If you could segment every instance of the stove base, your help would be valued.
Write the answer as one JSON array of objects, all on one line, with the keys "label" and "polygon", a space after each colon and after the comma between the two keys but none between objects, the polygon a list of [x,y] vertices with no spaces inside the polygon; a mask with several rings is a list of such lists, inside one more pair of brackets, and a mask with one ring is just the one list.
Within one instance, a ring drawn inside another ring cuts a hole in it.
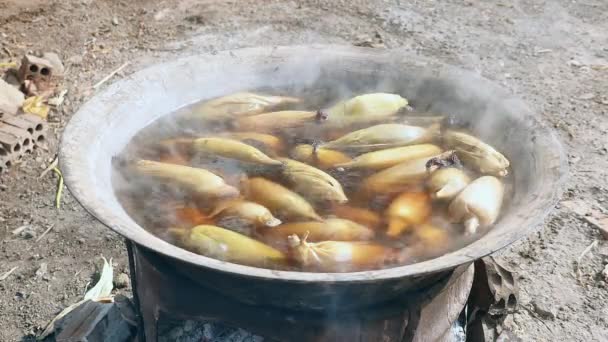
[{"label": "stove base", "polygon": [[244,304],[209,289],[203,288],[198,284],[169,268],[158,255],[127,241],[135,302],[140,318],[140,341],[155,342],[159,341],[158,328],[162,319],[189,320],[219,323],[224,326],[237,327],[255,335],[262,336],[265,340],[300,342],[352,341],[419,342],[451,341],[449,332],[465,306],[472,285],[474,272],[473,265],[459,267],[447,278],[425,291],[405,294],[387,303],[360,310],[340,311],[338,306],[333,312],[300,312],[270,307],[263,307]]}]

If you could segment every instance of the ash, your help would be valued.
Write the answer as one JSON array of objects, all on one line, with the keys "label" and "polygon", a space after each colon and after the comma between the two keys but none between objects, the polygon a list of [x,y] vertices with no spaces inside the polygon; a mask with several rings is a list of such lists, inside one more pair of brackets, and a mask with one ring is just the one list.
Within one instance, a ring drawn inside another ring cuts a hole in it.
[{"label": "ash", "polygon": [[[266,340],[263,337],[255,335],[239,328],[234,328],[225,326],[219,323],[189,320],[178,322],[161,323],[160,326],[159,342],[261,342]],[[452,326],[446,340],[450,342],[466,342],[466,337],[464,329],[461,321],[457,319]]]},{"label": "ash", "polygon": [[175,322],[159,323],[159,342],[263,342],[264,338],[250,333],[242,329],[229,327],[215,322],[206,322],[202,321],[186,320],[187,321]]}]

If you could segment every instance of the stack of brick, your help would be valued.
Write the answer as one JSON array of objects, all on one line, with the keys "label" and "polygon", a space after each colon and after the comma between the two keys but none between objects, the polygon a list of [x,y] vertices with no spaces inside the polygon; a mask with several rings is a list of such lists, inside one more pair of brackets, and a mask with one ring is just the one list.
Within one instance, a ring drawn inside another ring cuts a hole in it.
[{"label": "stack of brick", "polygon": [[47,124],[45,120],[38,116],[30,114],[19,114],[25,100],[25,96],[38,96],[45,99],[51,96],[63,77],[64,67],[56,53],[46,53],[40,56],[24,55],[19,70],[15,70],[17,78],[16,83],[9,84],[0,78],[0,172],[5,171],[11,164],[20,159],[26,153],[30,153],[46,139]]},{"label": "stack of brick", "polygon": [[6,170],[14,161],[18,160],[26,153],[30,153],[38,146],[46,140],[47,123],[39,117],[31,114],[16,115],[18,116],[6,115],[0,118],[0,172]]}]

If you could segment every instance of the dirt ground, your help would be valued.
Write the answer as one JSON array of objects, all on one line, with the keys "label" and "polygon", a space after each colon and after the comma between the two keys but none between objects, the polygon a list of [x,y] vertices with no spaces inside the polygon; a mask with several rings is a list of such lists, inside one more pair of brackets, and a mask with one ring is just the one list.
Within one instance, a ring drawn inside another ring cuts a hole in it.
[{"label": "dirt ground", "polygon": [[[604,0],[567,1],[555,0],[476,1],[472,0],[420,1],[377,0],[359,1],[293,1],[97,0],[0,0],[0,60],[18,56],[30,50],[56,51],[63,58],[67,68],[65,87],[69,90],[64,106],[50,117],[52,128],[46,149],[39,149],[0,177],[0,275],[14,267],[18,268],[0,284],[0,341],[29,341],[60,309],[79,300],[94,277],[102,256],[114,258],[116,274],[128,270],[123,239],[93,220],[66,191],[60,211],[54,205],[57,178],[52,172],[40,179],[39,174],[55,156],[62,129],[79,105],[93,94],[90,87],[126,61],[133,62],[117,78],[155,62],[170,60],[181,54],[204,53],[247,46],[322,43],[353,44],[371,40],[379,48],[407,47],[427,57],[469,69],[495,81],[519,96],[556,129],[567,150],[571,171],[561,203],[538,233],[500,253],[500,257],[519,274],[521,309],[502,325],[525,341],[608,341],[608,280],[601,273],[608,261],[608,244],[583,215],[591,209],[608,214],[608,13],[608,3]],[[26,224],[30,234],[14,235],[11,231]],[[582,258],[581,254],[594,241],[599,241]],[[37,242],[42,232],[53,228]]]}]

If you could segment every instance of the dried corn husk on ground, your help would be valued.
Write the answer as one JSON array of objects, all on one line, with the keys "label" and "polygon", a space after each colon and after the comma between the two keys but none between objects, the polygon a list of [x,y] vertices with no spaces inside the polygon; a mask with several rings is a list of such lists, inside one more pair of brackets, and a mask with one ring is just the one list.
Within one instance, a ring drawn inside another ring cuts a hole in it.
[{"label": "dried corn husk on ground", "polygon": [[337,241],[361,241],[371,239],[374,235],[374,231],[360,224],[349,220],[337,218],[330,218],[323,221],[294,222],[281,225],[272,229],[269,229],[264,232],[264,237],[279,241],[286,241],[287,237],[294,234],[301,236],[308,234],[308,240],[313,242],[318,241],[330,240]]},{"label": "dried corn husk on ground", "polygon": [[375,119],[391,116],[395,114],[401,109],[408,105],[408,101],[399,95],[384,93],[373,93],[356,96],[350,99],[338,103],[326,110],[327,114],[327,122],[343,125],[359,122],[364,122]]},{"label": "dried corn husk on ground", "polygon": [[284,168],[282,173],[284,177],[291,185],[294,191],[313,201],[329,201],[341,203],[346,203],[348,199],[345,194],[340,183],[334,178],[323,171],[309,165],[293,160],[285,158],[279,158],[284,164]]},{"label": "dried corn husk on ground", "polygon": [[273,214],[264,206],[254,202],[237,199],[225,201],[218,204],[209,216],[218,220],[225,219],[238,219],[256,226],[265,227],[275,227],[281,224],[281,220],[273,216]]},{"label": "dried corn husk on ground", "polygon": [[470,178],[466,175],[464,171],[458,168],[448,167],[449,168],[444,168],[434,171],[430,176],[427,185],[432,197],[439,200],[450,200],[460,193],[470,182]]},{"label": "dried corn husk on ground", "polygon": [[454,131],[447,131],[443,136],[445,144],[450,148],[455,150],[458,156],[465,164],[469,164],[475,167],[482,173],[497,176],[506,176],[508,173],[508,168],[510,164],[509,160],[503,155],[492,147],[475,137],[465,133]]},{"label": "dried corn husk on ground", "polygon": [[293,159],[324,169],[332,168],[337,165],[350,162],[351,158],[347,155],[341,152],[314,146],[313,145],[301,144],[293,148],[290,154]]},{"label": "dried corn husk on ground", "polygon": [[465,234],[474,234],[480,227],[483,228],[492,224],[497,220],[503,200],[504,191],[504,187],[501,181],[495,177],[491,176],[482,176],[472,182],[457,196],[451,201],[448,211],[451,222],[463,222],[465,226]]},{"label": "dried corn husk on ground", "polygon": [[302,197],[298,194],[286,188],[281,185],[266,179],[259,177],[255,177],[245,181],[245,195],[247,199],[260,204],[267,208],[276,215],[290,219],[321,220],[323,219],[316,213],[314,208]]},{"label": "dried corn husk on ground", "polygon": [[385,215],[388,221],[388,226],[387,235],[391,237],[396,237],[408,231],[412,230],[414,226],[425,222],[430,216],[432,212],[432,208],[430,198],[425,192],[406,192],[395,198],[387,209]]},{"label": "dried corn husk on ground", "polygon": [[288,239],[291,255],[301,266],[327,271],[345,271],[353,269],[363,269],[377,267],[391,261],[395,256],[395,251],[392,249],[379,244],[367,242],[325,241],[315,243],[306,241],[306,235],[302,238],[296,235],[291,235]]},{"label": "dried corn husk on ground", "polygon": [[143,176],[151,177],[171,183],[184,190],[196,195],[206,197],[236,197],[239,193],[238,189],[227,184],[222,177],[203,169],[180,165],[164,163],[146,160],[140,160],[135,163],[134,168],[135,172]]},{"label": "dried corn husk on ground", "polygon": [[208,138],[200,138],[193,141],[193,148],[196,152],[203,153],[207,153],[244,162],[265,165],[281,165],[280,161],[271,158],[253,146],[240,142],[241,141],[225,138],[217,138],[212,137]]},{"label": "dried corn husk on ground", "polygon": [[175,228],[170,228],[169,231],[176,239],[180,245],[189,250],[196,253],[221,260],[256,266],[274,266],[286,263],[286,256],[281,252],[261,242],[243,235],[220,227],[209,225],[200,225],[191,229]]},{"label": "dried corn husk on ground", "polygon": [[274,107],[281,105],[296,104],[302,101],[298,98],[292,97],[258,94],[247,92],[240,92],[229,95],[209,100],[195,106],[192,110],[191,116],[198,119],[209,120],[223,120],[236,117],[258,114],[269,110]]},{"label": "dried corn husk on ground", "polygon": [[401,163],[420,158],[434,156],[442,152],[438,146],[430,144],[422,144],[418,145],[414,145],[380,150],[373,152],[369,152],[355,157],[352,161],[336,165],[337,167],[350,168],[360,168],[372,170],[379,170],[394,166]]},{"label": "dried corn husk on ground", "polygon": [[361,152],[370,151],[375,151],[395,147],[426,143],[431,142],[439,133],[439,125],[433,125],[427,128],[398,124],[380,124],[349,133],[337,139],[321,145],[322,147],[331,149],[355,151]]}]

